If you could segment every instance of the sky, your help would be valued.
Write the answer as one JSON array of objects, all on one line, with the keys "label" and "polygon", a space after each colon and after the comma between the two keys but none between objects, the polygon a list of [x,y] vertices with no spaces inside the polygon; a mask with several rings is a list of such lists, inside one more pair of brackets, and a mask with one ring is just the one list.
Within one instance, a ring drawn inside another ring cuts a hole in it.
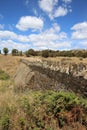
[{"label": "sky", "polygon": [[20,50],[25,51],[32,48],[32,49],[37,50],[49,49],[54,50],[62,50],[83,49],[87,49],[87,0],[0,0],[0,50],[3,50],[4,47],[6,47],[11,51],[12,49],[16,49]]}]

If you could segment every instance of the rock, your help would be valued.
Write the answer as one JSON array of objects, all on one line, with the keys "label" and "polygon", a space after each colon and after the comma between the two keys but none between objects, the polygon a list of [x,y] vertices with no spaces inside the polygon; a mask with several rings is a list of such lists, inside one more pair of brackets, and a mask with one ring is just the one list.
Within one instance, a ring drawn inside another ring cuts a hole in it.
[{"label": "rock", "polygon": [[55,62],[41,61],[36,61],[32,62],[22,59],[19,67],[15,75],[14,79],[15,85],[15,89],[23,91],[29,89],[42,90],[52,90],[56,91],[61,90],[66,91],[75,91],[73,92],[78,93],[84,96],[87,96],[86,92],[87,88],[87,72],[86,65],[82,63],[78,64],[73,63],[68,64],[68,63],[64,61],[64,64],[63,61],[59,62]]}]

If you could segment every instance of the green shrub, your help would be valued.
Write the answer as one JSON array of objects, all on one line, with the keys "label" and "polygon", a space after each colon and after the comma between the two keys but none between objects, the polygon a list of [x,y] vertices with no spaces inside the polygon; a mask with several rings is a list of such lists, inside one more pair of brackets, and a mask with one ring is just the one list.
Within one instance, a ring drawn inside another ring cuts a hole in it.
[{"label": "green shrub", "polygon": [[29,115],[32,114],[31,108],[28,98],[24,97],[23,99],[22,97],[20,104],[21,102],[20,106],[21,104],[21,107],[24,111],[25,112]]},{"label": "green shrub", "polygon": [[23,130],[25,125],[25,120],[22,116],[19,120],[20,125]]},{"label": "green shrub", "polygon": [[9,130],[10,120],[9,115],[3,115],[0,120],[0,125],[1,123],[2,130]]},{"label": "green shrub", "polygon": [[31,49],[29,49],[29,50],[25,52],[25,53],[27,57],[32,56],[37,56],[37,52],[35,50]]},{"label": "green shrub", "polygon": [[[11,100],[13,101],[8,100],[8,104],[7,101],[1,105],[3,106],[0,106],[0,130],[12,130],[13,127],[14,129],[15,130],[54,130],[59,129],[66,125],[70,125],[75,122],[75,123],[78,122],[82,124],[84,121],[86,125],[87,119],[87,100],[81,97],[76,96],[74,93],[66,92],[59,92],[47,91],[43,92],[39,91],[28,91],[30,92],[18,93],[14,93],[14,97]],[[73,120],[69,124],[68,119],[69,118],[73,118]],[[15,103],[12,102],[16,101],[15,102]],[[10,115],[12,116],[9,116]]]}]

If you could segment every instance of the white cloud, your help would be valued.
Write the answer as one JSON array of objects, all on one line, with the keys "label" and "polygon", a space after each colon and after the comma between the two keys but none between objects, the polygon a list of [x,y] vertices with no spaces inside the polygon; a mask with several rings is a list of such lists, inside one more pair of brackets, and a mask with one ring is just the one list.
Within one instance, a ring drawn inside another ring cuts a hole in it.
[{"label": "white cloud", "polygon": [[39,0],[39,6],[43,11],[47,13],[51,20],[52,18],[53,20],[53,13],[55,6],[58,4],[58,0]]},{"label": "white cloud", "polygon": [[61,7],[62,6],[58,7],[58,8],[55,12],[54,17],[58,17],[67,15],[68,11],[67,8]]},{"label": "white cloud", "polygon": [[21,35],[17,35],[17,34],[11,31],[5,30],[7,31],[0,31],[0,39],[5,39],[10,40],[8,39],[15,40],[21,42],[29,42],[29,40],[28,36]]},{"label": "white cloud", "polygon": [[55,42],[57,43],[53,42],[47,42],[41,41],[43,42],[39,41],[33,44],[35,49],[39,50],[48,49],[57,50],[70,49],[71,47],[71,42],[69,41],[62,42],[64,41],[60,42]]},{"label": "white cloud", "polygon": [[37,35],[38,34],[31,34],[29,37],[31,43],[32,41],[33,48],[37,49],[41,49],[39,50],[44,49],[57,49],[55,50],[59,49],[64,48],[62,49],[66,48],[70,48],[71,46],[71,42],[67,40],[67,34],[65,32],[61,32],[60,30],[60,26],[55,23],[56,24],[52,24],[54,25],[49,29],[48,29],[41,33]]},{"label": "white cloud", "polygon": [[57,4],[58,0],[39,0],[39,5],[42,10],[48,13],[51,13],[55,5]]},{"label": "white cloud", "polygon": [[0,29],[4,29],[4,24],[0,24]]},{"label": "white cloud", "polygon": [[39,0],[39,6],[46,14],[47,12],[47,14],[51,20],[55,18],[56,17],[64,16],[67,15],[68,12],[72,12],[72,9],[68,7],[70,7],[69,4],[73,1],[71,0],[62,0],[63,4],[59,6],[58,0]]},{"label": "white cloud", "polygon": [[73,30],[75,31],[72,33],[72,38],[75,39],[87,39],[87,22],[83,22],[81,23],[76,24],[70,29]]},{"label": "white cloud", "polygon": [[41,30],[43,27],[44,22],[43,21],[41,18],[39,18],[31,16],[25,16],[21,17],[16,26],[16,28],[17,28],[22,31],[27,31],[29,29],[37,29]]},{"label": "white cloud", "polygon": [[60,32],[61,28],[60,27],[57,23],[54,23],[51,28],[46,30],[45,32],[46,34],[49,33],[47,34],[52,33],[56,33]]},{"label": "white cloud", "polygon": [[30,45],[26,43],[24,44],[15,42],[11,40],[1,40],[0,43],[0,48],[2,51],[4,47],[7,47],[11,53],[11,50],[16,48],[16,49],[20,50],[25,51],[30,48]]},{"label": "white cloud", "polygon": [[87,22],[81,22],[83,23],[78,23],[74,25],[71,29],[74,30],[82,30],[86,29],[87,31]]},{"label": "white cloud", "polygon": [[33,42],[41,41],[42,43],[42,41],[46,42],[50,42],[59,40],[66,39],[67,38],[67,34],[63,32],[60,32],[60,26],[55,23],[56,24],[52,24],[54,25],[49,29],[48,29],[43,32],[39,34],[31,34],[29,37],[30,41]]},{"label": "white cloud", "polygon": [[67,35],[65,32],[62,32],[60,26],[56,23],[54,23],[51,28],[48,29],[42,32],[41,32],[38,34],[33,33],[29,35],[19,35],[11,31],[5,30],[0,31],[0,48],[2,48],[6,47],[10,48],[11,51],[12,48],[16,48],[20,50],[24,50],[24,51],[30,48],[33,48],[38,50],[38,49],[42,50],[40,49],[60,49],[64,48],[62,49],[70,48],[71,46],[71,42],[68,40]]},{"label": "white cloud", "polygon": [[0,38],[6,38],[15,39],[17,37],[15,33],[10,31],[0,31]]}]

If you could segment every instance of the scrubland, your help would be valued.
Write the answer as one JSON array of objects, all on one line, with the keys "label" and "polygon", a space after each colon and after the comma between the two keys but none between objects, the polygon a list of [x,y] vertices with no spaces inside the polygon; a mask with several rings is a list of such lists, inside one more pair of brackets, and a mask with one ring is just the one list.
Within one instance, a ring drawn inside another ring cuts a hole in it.
[{"label": "scrubland", "polygon": [[[84,97],[79,96],[72,92],[66,92],[58,91],[60,92],[49,91],[49,90],[44,92],[40,91],[35,91],[31,90],[22,92],[19,92],[15,91],[14,84],[14,75],[16,71],[19,64],[20,58],[21,57],[4,56],[0,56],[0,130],[87,130],[87,98],[82,98]],[[32,60],[33,60],[33,58],[29,58]]]}]

